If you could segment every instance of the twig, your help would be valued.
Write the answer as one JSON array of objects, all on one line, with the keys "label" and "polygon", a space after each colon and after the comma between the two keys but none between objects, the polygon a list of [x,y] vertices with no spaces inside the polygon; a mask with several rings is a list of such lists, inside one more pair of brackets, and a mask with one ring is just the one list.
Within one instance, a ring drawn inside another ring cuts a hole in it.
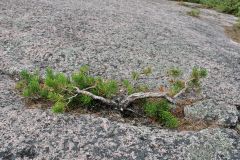
[{"label": "twig", "polygon": [[147,117],[143,115],[136,112],[137,111],[135,111],[131,109],[127,108],[123,110],[128,111],[129,111],[135,114],[144,118],[145,118]]},{"label": "twig", "polygon": [[75,97],[79,94],[83,94],[89,96],[95,100],[98,100],[107,105],[112,106],[121,111],[128,110],[134,112],[134,111],[126,108],[133,102],[140,99],[149,98],[163,98],[167,99],[170,103],[175,104],[176,104],[176,98],[185,92],[188,87],[188,83],[192,80],[189,80],[185,82],[185,87],[177,94],[172,98],[173,97],[168,96],[167,92],[159,93],[161,92],[141,92],[132,94],[128,96],[121,101],[119,103],[113,100],[107,99],[103,97],[95,95],[93,93],[86,91],[87,89],[91,88],[95,87],[94,86],[81,90],[77,87],[75,87],[77,94],[69,98],[70,100]]},{"label": "twig", "polygon": [[[69,104],[72,100],[74,98],[78,96],[80,94],[79,93],[75,94],[75,95],[68,98],[68,100],[67,104]],[[87,88],[83,89],[83,91],[85,91],[96,87],[96,85],[92,86],[91,86]]]},{"label": "twig", "polygon": [[88,87],[84,89],[82,90],[84,91],[88,91],[86,90],[92,89],[96,87],[96,85]]},{"label": "twig", "polygon": [[189,79],[191,80],[185,81],[184,88],[175,95],[172,97],[175,99],[179,97],[181,95],[187,90],[188,86],[188,83],[193,79]]},{"label": "twig", "polygon": [[73,96],[68,98],[67,106],[72,100],[72,99],[78,96],[78,93]]},{"label": "twig", "polygon": [[77,87],[75,87],[77,93],[79,94],[83,94],[89,96],[94,99],[97,100],[98,100],[106,104],[112,106],[116,106],[114,107],[119,106],[118,103],[115,102],[115,101],[107,99],[103,97],[95,95],[90,92],[83,90],[81,90]]},{"label": "twig", "polygon": [[136,100],[140,99],[149,98],[164,98],[168,100],[170,102],[174,104],[175,104],[174,98],[173,100],[171,97],[167,96],[167,93],[166,92],[162,93],[154,92],[138,92],[140,93],[135,93],[128,96],[128,97],[121,101],[120,105],[123,109],[127,108],[128,105]]},{"label": "twig", "polygon": [[[103,97],[95,95],[90,92],[83,90],[81,90],[77,87],[75,87],[77,94],[83,94],[89,96],[94,99],[97,100],[101,101],[101,102],[106,104],[110,106],[113,106],[120,109],[122,111],[126,109],[129,105],[131,103],[139,99],[150,98],[164,98],[168,100],[171,103],[175,104],[175,100],[168,96],[166,92],[162,93],[154,92],[145,92],[147,93],[141,92],[132,94],[123,99],[120,103],[115,102],[117,101],[107,99]],[[76,95],[75,94],[73,97],[69,97],[72,98],[76,97]]]}]

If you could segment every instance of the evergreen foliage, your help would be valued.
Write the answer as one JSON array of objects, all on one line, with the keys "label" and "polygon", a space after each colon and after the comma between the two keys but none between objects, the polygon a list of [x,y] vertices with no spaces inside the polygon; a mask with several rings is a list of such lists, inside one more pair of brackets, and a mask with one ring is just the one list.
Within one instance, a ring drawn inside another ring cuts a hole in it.
[{"label": "evergreen foliage", "polygon": [[65,105],[67,105],[63,102],[59,101],[55,103],[52,107],[52,112],[55,113],[63,113],[65,109]]},{"label": "evergreen foliage", "polygon": [[[126,80],[119,82],[112,80],[107,80],[100,77],[95,77],[90,75],[88,66],[84,66],[79,69],[79,71],[74,73],[69,77],[62,73],[54,72],[51,68],[47,68],[46,71],[45,77],[41,80],[38,72],[31,73],[25,70],[20,73],[21,80],[16,84],[16,88],[21,91],[23,96],[30,100],[46,100],[53,103],[52,112],[57,113],[62,113],[70,109],[74,109],[80,107],[91,107],[92,105],[97,103],[91,96],[81,93],[76,93],[76,88],[98,96],[106,98],[110,100],[116,98],[117,94],[123,94],[119,91],[124,89],[127,92],[123,95],[130,95],[134,93],[143,92],[148,91],[148,87],[143,84],[138,84],[137,81],[144,76],[149,76],[153,70],[150,67],[146,68],[140,72],[132,72],[132,81]],[[178,126],[178,120],[172,115],[169,103],[164,99],[154,102],[151,100],[144,99],[144,104],[143,110],[148,116],[156,119],[167,127],[174,128]],[[181,91],[185,87],[185,83],[182,79],[182,71],[178,68],[172,68],[168,71],[168,75],[172,78],[170,85],[170,95],[173,96]],[[199,88],[201,79],[206,77],[207,73],[206,69],[194,67],[191,73],[190,77],[191,87]]]},{"label": "evergreen foliage", "polygon": [[190,83],[191,87],[195,88],[196,89],[200,89],[201,85],[200,79],[201,80],[202,78],[206,78],[207,76],[207,70],[203,68],[199,68],[195,67],[192,69],[191,75],[191,79]]},{"label": "evergreen foliage", "polygon": [[240,1],[238,0],[182,0],[184,1],[196,3],[199,3],[206,7],[215,9],[221,12],[232,14],[238,16],[240,16]]},{"label": "evergreen foliage", "polygon": [[167,127],[171,128],[175,128],[179,125],[179,121],[178,120],[170,111],[170,106],[168,102],[166,100],[162,99],[162,100],[155,102],[147,102],[144,106],[145,113],[149,116],[153,118],[154,118],[162,123]]}]

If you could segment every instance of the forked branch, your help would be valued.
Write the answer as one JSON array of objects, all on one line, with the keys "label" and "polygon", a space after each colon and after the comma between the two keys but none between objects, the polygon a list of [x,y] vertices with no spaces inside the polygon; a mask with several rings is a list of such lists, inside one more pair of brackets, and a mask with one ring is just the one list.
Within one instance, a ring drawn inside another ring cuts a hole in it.
[{"label": "forked branch", "polygon": [[92,94],[92,93],[85,90],[81,90],[77,87],[75,87],[77,93],[80,94],[86,95],[92,98],[92,99],[101,101],[101,102],[110,106],[112,106],[117,107],[118,105],[119,104],[115,102],[115,101],[107,99],[103,97]]},{"label": "forked branch", "polygon": [[128,105],[137,100],[147,98],[164,98],[168,100],[170,102],[175,104],[174,98],[173,100],[171,97],[167,96],[167,93],[166,92],[162,93],[158,92],[138,92],[140,93],[135,93],[130,95],[123,100],[121,101],[120,106],[122,106],[123,109],[128,107]]},{"label": "forked branch", "polygon": [[98,96],[92,93],[85,90],[81,90],[77,87],[75,87],[76,91],[77,94],[81,94],[86,95],[90,97],[95,100],[98,100],[103,103],[109,106],[112,106],[118,108],[122,111],[124,110],[133,102],[140,99],[151,98],[164,98],[168,100],[171,103],[175,104],[175,100],[172,98],[168,96],[166,92],[161,93],[159,92],[141,92],[132,94],[128,96],[121,101],[120,102],[116,102],[116,101],[104,98],[105,97]]}]

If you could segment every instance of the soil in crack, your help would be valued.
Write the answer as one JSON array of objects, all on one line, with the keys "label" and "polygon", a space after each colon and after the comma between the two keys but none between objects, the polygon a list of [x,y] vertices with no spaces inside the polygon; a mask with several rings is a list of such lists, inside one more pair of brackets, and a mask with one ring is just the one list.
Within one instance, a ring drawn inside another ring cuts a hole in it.
[{"label": "soil in crack", "polygon": [[240,43],[240,28],[235,25],[233,26],[227,26],[225,27],[225,31],[226,35],[232,39],[234,41],[238,43]]}]

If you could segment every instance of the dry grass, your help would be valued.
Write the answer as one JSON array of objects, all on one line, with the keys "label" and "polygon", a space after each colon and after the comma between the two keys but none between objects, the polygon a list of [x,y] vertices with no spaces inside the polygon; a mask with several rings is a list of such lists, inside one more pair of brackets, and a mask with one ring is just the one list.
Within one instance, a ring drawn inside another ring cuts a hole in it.
[{"label": "dry grass", "polygon": [[178,131],[199,131],[203,129],[210,128],[214,128],[218,126],[214,123],[207,123],[202,120],[195,120],[181,119],[180,122],[180,124],[178,128]]},{"label": "dry grass", "polygon": [[225,31],[226,35],[232,39],[234,41],[240,43],[240,18],[237,23],[234,25],[230,27],[229,26],[225,27]]}]

